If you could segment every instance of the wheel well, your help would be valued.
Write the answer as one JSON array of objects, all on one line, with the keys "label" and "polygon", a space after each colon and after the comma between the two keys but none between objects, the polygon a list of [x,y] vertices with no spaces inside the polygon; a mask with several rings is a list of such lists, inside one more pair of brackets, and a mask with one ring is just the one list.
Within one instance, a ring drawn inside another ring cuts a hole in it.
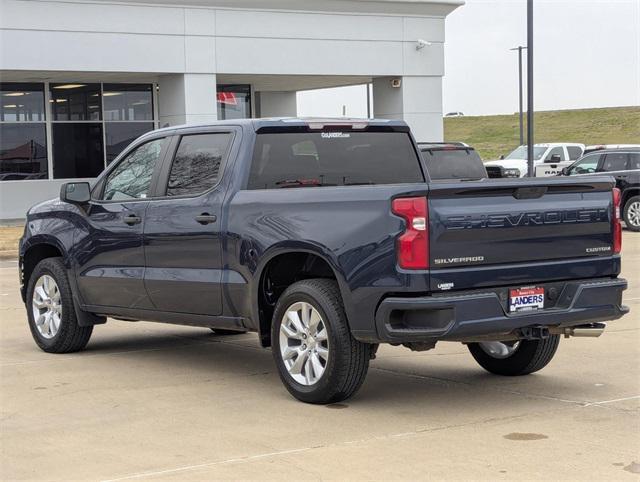
[{"label": "wheel well", "polygon": [[29,248],[26,252],[23,259],[23,270],[22,274],[23,284],[25,291],[32,273],[38,263],[45,258],[57,257],[61,257],[62,255],[61,251],[55,246],[48,244],[39,244]]},{"label": "wheel well", "polygon": [[621,207],[623,210],[630,198],[636,196],[640,194],[640,188],[631,188],[624,191],[621,203]]},{"label": "wheel well", "polygon": [[260,339],[262,346],[267,347],[271,345],[271,324],[274,311],[277,301],[287,287],[298,281],[306,279],[317,278],[336,279],[334,271],[324,259],[314,254],[302,252],[294,252],[279,255],[270,260],[264,269],[260,281],[258,295],[258,301],[260,332]]}]

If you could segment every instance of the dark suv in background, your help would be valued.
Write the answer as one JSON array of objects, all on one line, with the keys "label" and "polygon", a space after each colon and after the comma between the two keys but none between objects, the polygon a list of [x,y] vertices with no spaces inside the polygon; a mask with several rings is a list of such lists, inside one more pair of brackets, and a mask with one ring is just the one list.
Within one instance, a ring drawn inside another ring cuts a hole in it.
[{"label": "dark suv in background", "polygon": [[488,177],[487,171],[481,158],[475,149],[461,142],[451,142],[447,143],[417,143],[427,166],[430,179],[434,181],[443,180],[476,180]]},{"label": "dark suv in background", "polygon": [[589,152],[571,165],[563,169],[561,174],[566,176],[581,175],[600,175],[605,173],[613,176],[616,181],[616,187],[621,190],[622,200],[621,205],[623,210],[622,215],[629,230],[640,231],[640,147],[621,147],[623,148],[602,149]]}]

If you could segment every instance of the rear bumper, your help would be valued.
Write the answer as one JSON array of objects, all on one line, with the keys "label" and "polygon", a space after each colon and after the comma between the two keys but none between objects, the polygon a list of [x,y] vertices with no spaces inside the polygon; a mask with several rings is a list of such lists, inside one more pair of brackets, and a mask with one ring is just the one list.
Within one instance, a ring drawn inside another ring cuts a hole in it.
[{"label": "rear bumper", "polygon": [[[468,341],[493,337],[499,339],[523,328],[535,326],[565,327],[618,319],[630,310],[622,304],[622,293],[627,287],[627,280],[606,278],[566,282],[558,292],[551,307],[539,311],[513,314],[508,312],[506,292],[508,288],[477,290],[472,292],[411,298],[403,297],[391,297],[383,299],[376,312],[375,321],[379,341],[393,343],[447,341]],[[539,284],[547,289],[553,285]]]}]

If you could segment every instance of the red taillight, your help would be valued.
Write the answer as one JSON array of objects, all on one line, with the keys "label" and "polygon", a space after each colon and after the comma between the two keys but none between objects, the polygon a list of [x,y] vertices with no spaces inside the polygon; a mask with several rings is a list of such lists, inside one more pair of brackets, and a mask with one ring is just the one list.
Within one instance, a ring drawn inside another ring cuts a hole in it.
[{"label": "red taillight", "polygon": [[613,217],[613,250],[614,254],[620,254],[622,247],[622,239],[621,212],[621,191],[617,188],[613,188]]},{"label": "red taillight", "polygon": [[398,198],[393,200],[392,205],[393,212],[406,220],[406,225],[405,232],[397,239],[397,253],[398,263],[401,268],[408,269],[427,269],[429,265],[428,215],[427,200],[425,197],[412,197],[408,198]]}]

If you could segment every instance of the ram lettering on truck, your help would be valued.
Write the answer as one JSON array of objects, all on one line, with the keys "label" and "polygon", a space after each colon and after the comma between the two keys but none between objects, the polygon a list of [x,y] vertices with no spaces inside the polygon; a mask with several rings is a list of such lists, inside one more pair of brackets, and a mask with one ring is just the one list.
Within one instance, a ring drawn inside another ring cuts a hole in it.
[{"label": "ram lettering on truck", "polygon": [[[442,168],[431,178],[429,167],[405,122],[388,120],[256,119],[215,122],[207,125],[170,127],[147,133],[128,146],[93,183],[64,183],[58,198],[30,208],[19,252],[21,290],[33,339],[45,352],[62,353],[84,349],[95,329],[109,318],[129,321],[142,320],[210,328],[218,335],[257,332],[261,346],[270,348],[283,384],[295,398],[312,403],[330,403],[349,398],[362,385],[371,359],[382,342],[425,351],[444,341],[463,342],[483,368],[499,375],[524,375],[542,369],[553,357],[561,336],[600,335],[607,321],[618,319],[629,310],[621,303],[626,280],[619,278],[621,245],[620,196],[610,177],[494,180],[475,175],[463,181],[446,177]],[[465,160],[475,153],[465,147]]]}]

